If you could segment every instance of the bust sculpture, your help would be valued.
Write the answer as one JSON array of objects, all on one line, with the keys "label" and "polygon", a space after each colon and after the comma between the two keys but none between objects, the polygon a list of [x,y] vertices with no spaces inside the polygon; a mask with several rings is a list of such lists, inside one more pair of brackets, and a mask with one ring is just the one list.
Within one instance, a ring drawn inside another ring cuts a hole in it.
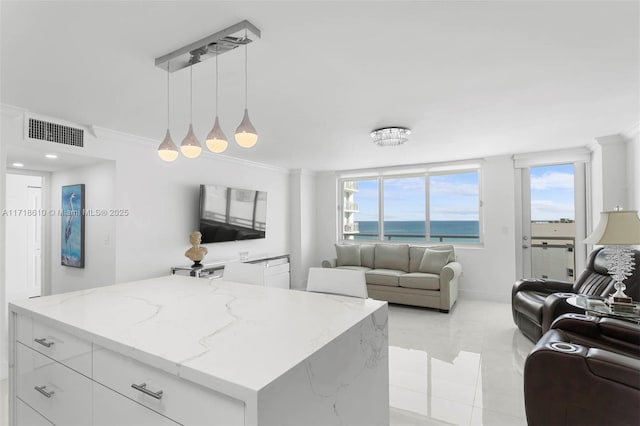
[{"label": "bust sculpture", "polygon": [[200,262],[204,259],[208,252],[207,248],[200,245],[201,241],[202,234],[197,231],[190,233],[189,241],[193,245],[185,252],[185,256],[194,262],[191,268],[197,268],[202,266]]}]

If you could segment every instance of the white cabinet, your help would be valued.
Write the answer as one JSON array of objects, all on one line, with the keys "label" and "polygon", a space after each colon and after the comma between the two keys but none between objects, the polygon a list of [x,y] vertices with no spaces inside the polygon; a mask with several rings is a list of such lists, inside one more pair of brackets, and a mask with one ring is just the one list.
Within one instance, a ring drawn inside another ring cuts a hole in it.
[{"label": "white cabinet", "polygon": [[245,425],[245,407],[243,402],[180,378],[104,348],[36,320],[14,314],[15,341],[12,346],[15,363],[14,420],[16,425],[201,425]]},{"label": "white cabinet", "polygon": [[244,404],[240,401],[205,388],[199,385],[185,380],[104,348],[95,347],[94,354],[94,380],[142,405],[182,424],[209,425],[244,425]]},{"label": "white cabinet", "polygon": [[16,373],[17,397],[27,404],[51,422],[55,424],[66,425],[87,425],[91,423],[91,380],[86,377],[18,342],[16,349],[17,368]]},{"label": "white cabinet", "polygon": [[[257,257],[242,262],[242,263],[253,265],[263,266],[262,277],[258,280],[263,286],[290,289],[290,267],[289,254],[269,257]],[[225,266],[231,263],[239,263],[239,261],[223,261],[206,265],[201,268],[191,268],[191,266],[176,266],[171,268],[171,275],[179,274],[201,278],[219,278],[224,276],[224,272]]]},{"label": "white cabinet", "polygon": [[24,425],[37,426],[53,426],[53,424],[30,407],[20,400],[18,398],[16,406],[16,424]]},{"label": "white cabinet", "polygon": [[93,425],[100,426],[111,426],[115,425],[130,426],[174,426],[179,424],[167,418],[99,384],[94,382],[93,387],[94,408],[93,413]]}]

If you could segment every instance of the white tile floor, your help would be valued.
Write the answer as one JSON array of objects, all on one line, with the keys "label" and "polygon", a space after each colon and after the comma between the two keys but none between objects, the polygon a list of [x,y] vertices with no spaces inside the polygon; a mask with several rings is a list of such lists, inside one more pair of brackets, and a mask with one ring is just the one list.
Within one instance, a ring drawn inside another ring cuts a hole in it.
[{"label": "white tile floor", "polygon": [[[460,300],[449,315],[431,310],[394,305],[390,305],[389,324],[390,389],[391,425],[525,425],[522,372],[525,357],[534,345],[521,335],[513,323],[509,304],[482,301]],[[7,381],[3,379],[0,383],[0,424],[7,425]]]},{"label": "white tile floor", "polygon": [[443,314],[437,311],[391,305],[389,319],[391,425],[526,425],[524,406],[522,372],[526,355],[534,346],[517,329],[511,317],[510,304],[470,300],[459,300],[450,314]]}]

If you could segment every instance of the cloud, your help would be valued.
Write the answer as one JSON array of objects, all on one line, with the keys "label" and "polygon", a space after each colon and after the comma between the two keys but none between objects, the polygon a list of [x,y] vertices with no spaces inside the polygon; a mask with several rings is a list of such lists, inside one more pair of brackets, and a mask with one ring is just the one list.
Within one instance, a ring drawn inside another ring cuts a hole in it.
[{"label": "cloud", "polygon": [[540,176],[531,176],[531,190],[537,190],[562,189],[574,189],[574,178],[573,174],[558,172],[551,172],[549,173],[545,173]]},{"label": "cloud", "polygon": [[479,189],[478,184],[464,184],[452,182],[447,182],[440,180],[432,180],[430,187],[430,195],[446,195],[469,196],[478,196]]},{"label": "cloud", "polygon": [[532,201],[531,208],[531,220],[558,220],[561,218],[567,218],[574,219],[575,215],[575,212],[573,204],[565,203],[560,203],[549,200],[538,200]]}]

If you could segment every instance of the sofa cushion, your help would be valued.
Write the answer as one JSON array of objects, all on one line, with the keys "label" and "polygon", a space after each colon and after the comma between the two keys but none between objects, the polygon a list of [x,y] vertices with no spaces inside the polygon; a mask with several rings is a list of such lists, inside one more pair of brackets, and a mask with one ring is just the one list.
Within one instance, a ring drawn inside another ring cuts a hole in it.
[{"label": "sofa cushion", "polygon": [[375,269],[365,272],[366,279],[366,283],[371,284],[389,286],[395,287],[399,286],[399,277],[405,273],[397,270],[389,269]]},{"label": "sofa cushion", "polygon": [[386,269],[397,270],[405,272],[408,272],[409,262],[409,245],[379,244],[375,246],[375,256],[374,260],[375,264],[375,269]]},{"label": "sofa cushion", "polygon": [[337,244],[335,245],[337,257],[336,266],[361,266],[361,262],[360,245],[339,245]]},{"label": "sofa cushion", "polygon": [[361,262],[361,266],[364,266],[373,269],[374,267],[374,257],[375,245],[371,244],[360,245]]},{"label": "sofa cushion", "polygon": [[366,272],[372,269],[367,267],[361,266],[339,266],[336,268],[342,269],[353,270]]},{"label": "sofa cushion", "polygon": [[435,245],[427,247],[428,248],[432,250],[447,251],[449,251],[451,254],[449,261],[450,262],[456,261],[455,256],[454,246],[451,244],[443,244],[439,245]]},{"label": "sofa cushion", "polygon": [[410,246],[410,255],[409,272],[420,272],[420,263],[421,263],[426,249],[442,251],[448,251],[450,255],[447,263],[455,261],[455,253],[453,245],[447,244],[441,244],[443,245],[425,246]]},{"label": "sofa cushion", "polygon": [[421,262],[424,255],[424,252],[427,247],[423,246],[410,246],[409,251],[409,256],[410,260],[409,265],[409,272],[419,272],[419,267]]},{"label": "sofa cushion", "polygon": [[419,272],[435,274],[439,274],[442,269],[448,262],[450,256],[450,252],[448,251],[433,250],[427,248],[424,253],[423,258],[420,264],[419,268]]},{"label": "sofa cushion", "polygon": [[399,277],[399,283],[400,287],[429,290],[440,290],[440,282],[439,275],[428,273],[413,272],[415,273],[410,273],[404,274]]}]

